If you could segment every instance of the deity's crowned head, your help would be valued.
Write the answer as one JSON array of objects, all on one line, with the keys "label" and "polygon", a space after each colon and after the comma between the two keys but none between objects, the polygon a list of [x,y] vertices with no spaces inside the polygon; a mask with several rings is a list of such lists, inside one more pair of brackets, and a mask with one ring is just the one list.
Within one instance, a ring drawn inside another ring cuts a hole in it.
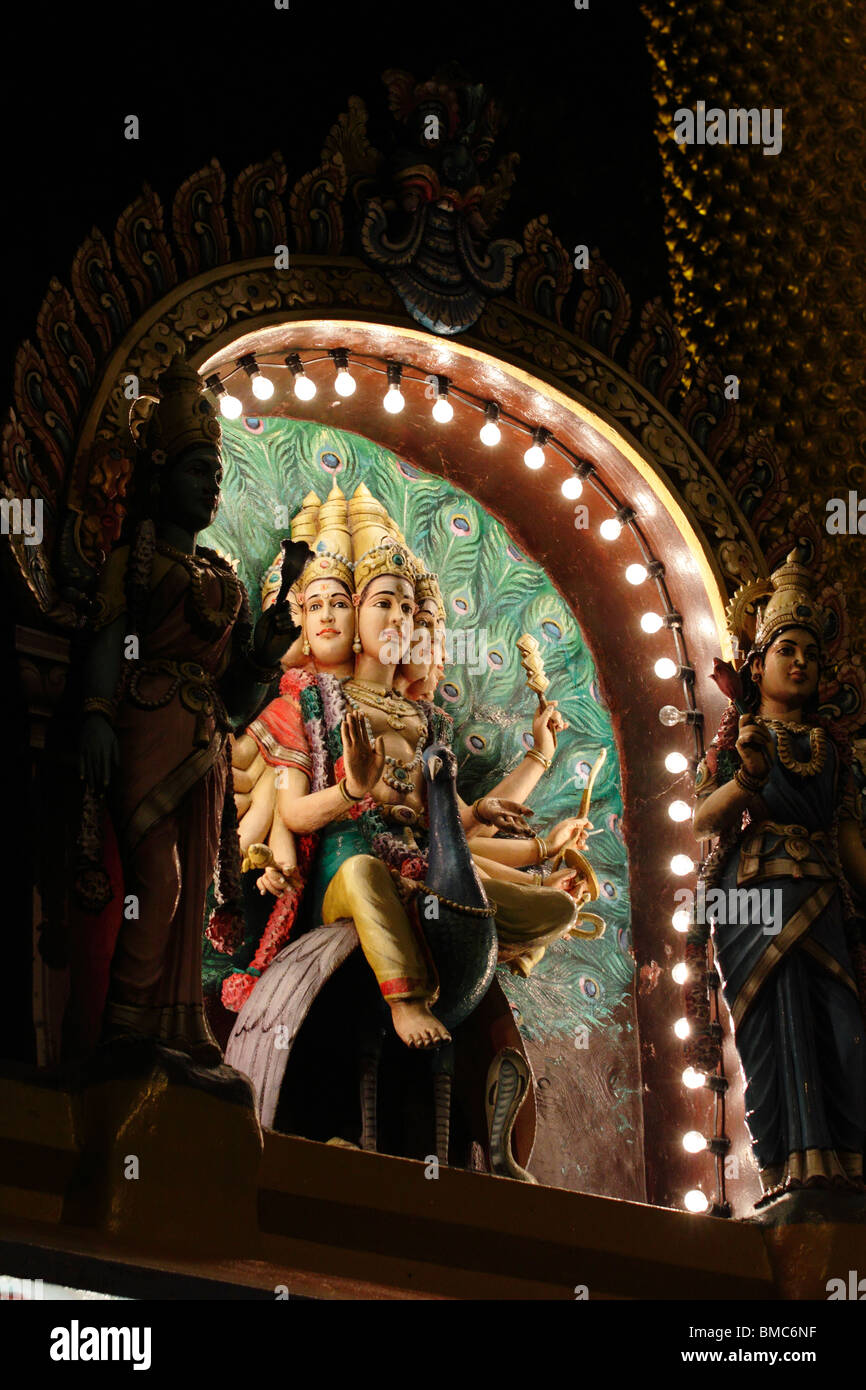
[{"label": "deity's crowned head", "polygon": [[410,686],[421,683],[431,688],[423,693],[432,694],[444,674],[446,617],[445,607],[437,575],[427,571],[419,560],[413,556],[417,572],[415,590],[416,606],[413,635],[409,654],[401,667],[400,674]]},{"label": "deity's crowned head", "polygon": [[[803,552],[797,548],[789,554],[784,564],[775,570],[768,580],[754,581],[738,590],[728,607],[728,626],[743,651],[746,647],[751,675],[763,698],[780,701],[789,705],[804,706],[815,699],[818,690],[826,615],[812,594],[812,577],[804,562]],[[758,599],[767,597],[768,601],[762,609],[758,604]]]},{"label": "deity's crowned head", "polygon": [[196,371],[179,357],[165,368],[152,392],[144,392],[134,401],[130,411],[129,428],[143,467],[142,479],[150,492],[148,510],[178,524],[193,533],[210,525],[216,516],[222,479],[221,432],[219,420],[210,403],[202,393],[202,383]]},{"label": "deity's crowned head", "polygon": [[412,641],[416,570],[404,536],[381,503],[376,500],[362,482],[348,503],[348,519],[354,554],[355,603],[358,627],[358,642],[362,651],[385,667],[398,665],[406,658]]}]

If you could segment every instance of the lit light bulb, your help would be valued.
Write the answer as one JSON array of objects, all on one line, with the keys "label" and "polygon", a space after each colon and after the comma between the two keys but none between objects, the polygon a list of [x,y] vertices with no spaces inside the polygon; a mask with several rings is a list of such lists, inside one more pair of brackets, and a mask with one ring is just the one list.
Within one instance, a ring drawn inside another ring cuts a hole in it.
[{"label": "lit light bulb", "polygon": [[531,469],[536,470],[542,467],[545,462],[545,457],[543,449],[536,444],[532,444],[524,453],[524,463]]},{"label": "lit light bulb", "polygon": [[220,411],[224,418],[231,419],[237,419],[242,415],[243,408],[242,402],[237,398],[227,393],[220,396],[219,401],[219,405]]},{"label": "lit light bulb", "polygon": [[349,371],[345,367],[338,370],[335,381],[335,391],[342,397],[347,397],[355,393],[357,383]]},{"label": "lit light bulb", "polygon": [[690,914],[684,908],[679,908],[673,913],[671,921],[674,928],[677,932],[684,933],[688,931],[691,924]]},{"label": "lit light bulb", "polygon": [[659,713],[660,722],[667,727],[675,727],[680,721],[680,712],[675,706],[667,705],[662,707]]},{"label": "lit light bulb", "polygon": [[693,860],[685,854],[677,854],[671,859],[670,864],[671,872],[678,876],[684,876],[690,874],[694,871],[695,867]]},{"label": "lit light bulb", "polygon": [[397,414],[403,410],[405,403],[405,399],[401,391],[397,387],[392,385],[387,392],[384,398],[383,403],[385,410],[393,414]]},{"label": "lit light bulb", "polygon": [[671,819],[676,822],[683,822],[690,819],[692,814],[690,806],[682,800],[676,800],[669,805],[668,809],[668,813]]},{"label": "lit light bulb", "polygon": [[692,1067],[687,1067],[682,1074],[682,1081],[685,1086],[690,1089],[697,1089],[705,1085],[706,1079],[706,1075]]},{"label": "lit light bulb", "polygon": [[444,396],[440,396],[434,404],[432,411],[433,418],[440,423],[447,423],[452,420],[454,412],[450,401]]},{"label": "lit light bulb", "polygon": [[683,1146],[686,1151],[690,1153],[698,1153],[704,1151],[708,1145],[705,1136],[699,1132],[693,1130],[685,1133],[682,1140]]},{"label": "lit light bulb", "polygon": [[674,751],[668,754],[665,759],[665,766],[668,771],[673,774],[680,774],[686,770],[688,766],[688,761],[682,753]]},{"label": "lit light bulb", "polygon": [[677,1020],[674,1025],[674,1032],[679,1039],[684,1040],[690,1035],[690,1025],[688,1019],[684,1017]]},{"label": "lit light bulb", "polygon": [[684,985],[688,977],[688,969],[685,962],[678,962],[673,968],[671,973],[673,981],[679,985]]},{"label": "lit light bulb", "polygon": [[640,624],[643,631],[649,634],[653,634],[659,631],[663,625],[663,619],[657,614],[653,612],[648,612],[643,614],[640,620]]},{"label": "lit light bulb", "polygon": [[501,432],[498,426],[493,421],[489,421],[480,429],[480,438],[483,443],[488,446],[495,446],[500,442],[501,436]]},{"label": "lit light bulb", "polygon": [[270,399],[273,395],[275,389],[273,381],[261,374],[256,374],[252,380],[252,391],[256,398],[263,401]]},{"label": "lit light bulb", "polygon": [[637,563],[633,563],[628,566],[625,572],[626,579],[631,584],[636,586],[644,582],[648,576],[648,572],[644,565]]},{"label": "lit light bulb", "polygon": [[583,489],[583,483],[577,476],[573,475],[566,478],[561,485],[561,491],[563,496],[570,500],[575,500],[581,496]]},{"label": "lit light bulb", "polygon": [[673,677],[677,674],[678,667],[669,657],[662,657],[657,660],[654,667],[655,675],[661,679],[669,679]]},{"label": "lit light bulb", "polygon": [[300,373],[295,377],[294,386],[294,391],[298,399],[304,401],[310,400],[316,395],[316,385],[305,373]]},{"label": "lit light bulb", "polygon": [[615,540],[620,536],[622,529],[622,525],[617,518],[607,518],[601,524],[600,529],[600,533],[603,538],[610,541]]},{"label": "lit light bulb", "polygon": [[709,1206],[709,1201],[705,1194],[699,1189],[693,1189],[686,1193],[684,1199],[684,1205],[689,1212],[698,1214],[706,1212]]}]

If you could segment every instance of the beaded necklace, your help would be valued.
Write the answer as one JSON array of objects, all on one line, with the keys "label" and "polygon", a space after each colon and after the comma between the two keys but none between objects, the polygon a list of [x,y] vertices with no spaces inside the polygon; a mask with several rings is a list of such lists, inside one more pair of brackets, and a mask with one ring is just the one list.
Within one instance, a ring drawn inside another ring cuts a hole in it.
[{"label": "beaded necklace", "polygon": [[[789,724],[781,720],[765,719],[765,723],[776,732],[779,758],[783,765],[791,771],[804,777],[817,775],[822,771],[825,763],[827,750],[827,735],[823,728],[801,724]],[[791,734],[809,734],[810,754],[808,761],[799,760],[794,753],[791,741]]]},{"label": "beaded necklace", "polygon": [[[234,622],[240,611],[242,603],[242,593],[241,586],[231,566],[209,549],[201,548],[193,555],[183,552],[164,540],[157,540],[156,549],[163,555],[182,566],[188,573],[190,580],[190,593],[192,612],[202,636],[220,637]],[[222,605],[218,610],[208,604],[204,592],[204,574],[214,572],[221,583]]]},{"label": "beaded necklace", "polygon": [[353,708],[357,708],[357,700],[363,701],[384,712],[389,726],[399,731],[405,728],[405,721],[418,714],[413,703],[403,698],[396,692],[384,687],[378,688],[370,683],[363,682],[352,677],[346,680],[344,687],[345,694]]},{"label": "beaded necklace", "polygon": [[[397,696],[410,714],[421,718],[421,726],[412,759],[407,762],[386,754],[382,778],[386,785],[399,792],[406,793],[412,790],[414,781],[412,774],[420,762],[427,731],[426,721],[423,716],[411,703]],[[349,705],[354,711],[362,713],[371,744],[375,742],[375,736],[369,718],[359,702],[352,695],[348,687],[357,682],[345,681],[343,690]],[[363,697],[376,707],[387,709],[387,705],[378,703],[366,690]],[[401,719],[399,728],[406,727]],[[392,719],[388,717],[388,722],[394,727]]]}]

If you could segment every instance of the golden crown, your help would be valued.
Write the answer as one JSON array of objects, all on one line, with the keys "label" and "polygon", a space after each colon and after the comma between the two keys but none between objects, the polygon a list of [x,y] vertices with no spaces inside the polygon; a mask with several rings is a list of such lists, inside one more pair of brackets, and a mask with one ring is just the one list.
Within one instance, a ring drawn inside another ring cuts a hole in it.
[{"label": "golden crown", "polygon": [[161,464],[197,444],[220,447],[221,429],[219,420],[210,403],[202,393],[203,384],[196,371],[181,357],[171,362],[158,378],[155,393],[143,394],[133,402],[129,416],[130,433],[138,449],[148,451],[155,463]]},{"label": "golden crown", "polygon": [[355,592],[360,594],[373,579],[385,575],[396,575],[407,579],[415,586],[417,571],[404,536],[383,505],[374,498],[365,484],[360,483],[348,504],[348,521],[354,556],[354,580]]},{"label": "golden crown", "polygon": [[[354,589],[352,547],[348,516],[348,501],[335,480],[326,501],[320,504],[316,493],[307,494],[300,512],[293,522],[291,532],[293,540],[306,539],[314,555],[307,564],[297,582],[302,601],[306,589],[313,581],[332,578],[341,581],[351,593]],[[315,514],[315,534],[309,534],[312,515]]]},{"label": "golden crown", "polygon": [[415,593],[416,601],[419,605],[426,600],[433,599],[437,607],[437,615],[444,623],[447,618],[443,597],[437,574],[420,568],[415,581]]},{"label": "golden crown", "polygon": [[[753,581],[740,587],[733,596],[726,609],[727,626],[743,657],[750,649],[764,650],[778,633],[786,628],[801,627],[811,632],[819,644],[823,643],[826,615],[812,594],[813,577],[804,563],[804,552],[797,547],[789,553],[784,564],[775,570],[770,577]],[[761,607],[761,599],[769,600]]]}]

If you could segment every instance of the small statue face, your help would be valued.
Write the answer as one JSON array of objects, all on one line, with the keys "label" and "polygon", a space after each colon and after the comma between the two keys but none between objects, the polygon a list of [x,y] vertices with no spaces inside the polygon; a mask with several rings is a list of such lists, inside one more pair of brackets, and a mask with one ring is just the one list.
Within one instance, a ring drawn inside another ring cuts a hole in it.
[{"label": "small statue face", "polygon": [[753,658],[753,676],[760,681],[762,696],[795,706],[806,702],[817,690],[819,675],[819,647],[813,635],[807,629],[793,628],[784,631],[772,641],[764,656]]},{"label": "small statue face", "polygon": [[359,601],[356,594],[359,611],[359,636],[363,652],[386,666],[400,664],[408,653],[412,638],[415,604],[413,583],[402,577],[383,575],[370,581]]},{"label": "small statue face", "polygon": [[408,658],[401,667],[401,672],[413,684],[419,681],[426,681],[435,665],[438,672],[441,659],[441,643],[438,639],[437,608],[435,600],[425,599],[415,612],[413,633]]},{"label": "small statue face", "polygon": [[304,629],[316,666],[322,669],[342,664],[351,657],[354,628],[354,610],[350,595],[344,585],[334,578],[313,581],[306,589],[304,597]]},{"label": "small statue face", "polygon": [[221,456],[218,447],[201,444],[181,455],[176,461],[163,464],[164,473],[160,475],[160,513],[163,518],[173,522],[194,534],[210,525],[217,514],[223,472]]}]

